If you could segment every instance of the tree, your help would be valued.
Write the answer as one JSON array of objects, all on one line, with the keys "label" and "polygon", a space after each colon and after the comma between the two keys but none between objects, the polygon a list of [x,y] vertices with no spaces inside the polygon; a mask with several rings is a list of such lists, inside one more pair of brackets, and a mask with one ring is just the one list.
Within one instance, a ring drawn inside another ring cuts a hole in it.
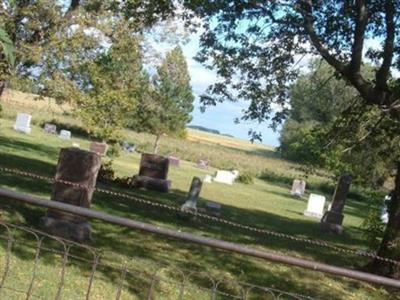
[{"label": "tree", "polygon": [[134,115],[133,120],[130,126],[138,131],[143,131],[151,133],[156,136],[154,147],[154,153],[158,153],[160,139],[163,134],[168,134],[179,135],[185,130],[186,124],[190,122],[191,118],[190,114],[193,110],[193,104],[194,98],[190,83],[190,77],[186,61],[182,51],[180,47],[176,47],[172,51],[168,52],[161,64],[157,69],[157,73],[153,78],[147,96],[143,98]]},{"label": "tree", "polygon": [[111,47],[103,54],[94,61],[85,64],[81,66],[80,75],[80,80],[81,84],[80,93],[76,93],[76,101],[79,115],[86,127],[93,136],[100,139],[108,141],[116,141],[120,136],[121,130],[127,123],[129,114],[134,110],[142,95],[148,82],[147,77],[144,73],[142,63],[142,56],[140,46],[140,37],[136,33],[132,33],[125,22],[120,21],[114,28],[113,38],[114,40]]},{"label": "tree", "polygon": [[[348,139],[352,149],[367,139],[381,140],[382,154],[389,152],[397,155],[396,161],[400,162],[398,151],[391,141],[398,138],[400,131],[400,97],[399,80],[392,77],[392,72],[400,69],[400,48],[395,46],[399,40],[400,18],[400,2],[392,0],[382,0],[370,2],[365,0],[345,1],[323,1],[299,0],[277,1],[215,1],[187,0],[184,4],[205,20],[201,43],[202,48],[198,56],[198,60],[215,68],[222,80],[211,86],[201,100],[204,105],[211,105],[219,101],[243,99],[251,101],[242,118],[262,121],[269,120],[275,125],[288,115],[288,110],[286,105],[290,89],[290,85],[299,75],[299,60],[310,55],[319,56],[332,66],[338,76],[356,89],[360,97],[359,102],[347,102],[341,114],[342,122],[337,122],[337,133],[349,133],[349,128],[359,130],[358,134]],[[378,255],[400,260],[400,163],[396,163],[397,175],[390,208],[388,225]],[[376,272],[396,277],[400,276],[398,268],[377,260],[374,265]],[[367,79],[360,70],[368,58],[374,65],[374,79]],[[380,44],[379,50],[367,45],[370,40]],[[357,126],[356,119],[363,119],[365,126]],[[276,106],[281,106],[280,110],[276,111]]]}]

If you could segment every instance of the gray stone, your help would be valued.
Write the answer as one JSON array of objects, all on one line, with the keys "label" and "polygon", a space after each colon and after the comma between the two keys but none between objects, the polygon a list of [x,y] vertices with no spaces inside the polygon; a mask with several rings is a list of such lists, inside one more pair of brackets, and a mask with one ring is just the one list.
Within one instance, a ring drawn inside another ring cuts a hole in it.
[{"label": "gray stone", "polygon": [[192,181],[187,200],[185,202],[181,207],[182,212],[197,212],[197,201],[199,197],[201,190],[202,186],[202,182],[200,178],[196,177],[194,177]]},{"label": "gray stone", "polygon": [[341,234],[343,231],[342,225],[344,217],[342,213],[344,208],[346,199],[349,191],[352,180],[351,176],[347,174],[343,174],[339,179],[338,183],[336,187],[331,206],[330,210],[326,212],[323,216],[321,220],[321,231],[329,233]]}]

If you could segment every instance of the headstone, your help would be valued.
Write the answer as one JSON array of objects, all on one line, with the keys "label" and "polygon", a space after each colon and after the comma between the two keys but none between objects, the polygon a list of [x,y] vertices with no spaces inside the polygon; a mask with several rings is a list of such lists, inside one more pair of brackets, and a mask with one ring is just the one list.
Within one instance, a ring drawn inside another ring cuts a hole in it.
[{"label": "headstone", "polygon": [[340,177],[337,185],[335,191],[331,205],[330,209],[326,212],[321,220],[321,229],[326,232],[333,233],[341,234],[343,230],[342,226],[344,215],[342,214],[345,204],[346,199],[349,191],[352,179],[350,175],[345,174]]},{"label": "headstone", "polygon": [[383,223],[387,224],[389,220],[389,211],[388,211],[391,199],[391,197],[390,195],[386,195],[384,199],[384,203],[381,210],[381,214],[380,218]]},{"label": "headstone", "polygon": [[122,149],[126,152],[131,153],[135,151],[136,147],[135,145],[132,145],[125,141],[124,141],[122,145]]},{"label": "headstone", "polygon": [[325,196],[314,194],[310,194],[306,211],[304,213],[305,216],[308,216],[317,218],[321,218],[323,214],[326,199]]},{"label": "headstone", "polygon": [[239,173],[238,171],[232,171],[218,170],[213,180],[216,182],[232,185]]},{"label": "headstone", "polygon": [[196,212],[197,210],[197,201],[201,191],[202,186],[202,182],[200,178],[196,177],[194,177],[191,184],[187,200],[185,202],[181,207],[181,211],[186,212]]},{"label": "headstone", "polygon": [[45,123],[44,126],[44,130],[46,133],[53,134],[57,134],[57,126],[54,124],[49,123]]},{"label": "headstone", "polygon": [[152,190],[163,192],[169,192],[171,185],[171,181],[167,180],[168,173],[169,167],[169,159],[159,155],[151,154],[142,154],[140,166],[139,175],[135,177],[134,185],[137,187],[142,187],[147,189]]},{"label": "headstone", "polygon": [[293,182],[291,191],[291,195],[298,197],[302,197],[303,196],[305,192],[306,182],[303,180],[295,179]]},{"label": "headstone", "polygon": [[171,165],[177,167],[181,166],[180,165],[180,159],[178,157],[174,156],[170,156],[168,157],[170,164]]},{"label": "headstone", "polygon": [[203,180],[204,183],[212,183],[213,179],[211,175],[206,175]]},{"label": "headstone", "polygon": [[61,130],[59,136],[59,138],[66,139],[71,139],[71,132],[67,130]]},{"label": "headstone", "polygon": [[32,133],[31,132],[30,124],[32,117],[31,115],[24,113],[18,113],[16,119],[16,121],[14,125],[14,130],[28,134]]},{"label": "headstone", "polygon": [[106,143],[102,142],[103,143],[97,142],[91,142],[90,147],[90,151],[91,151],[100,155],[100,156],[104,156],[107,152],[108,145]]},{"label": "headstone", "polygon": [[79,148],[80,148],[80,144],[78,143],[72,143],[72,147]]},{"label": "headstone", "polygon": [[207,169],[209,165],[209,162],[206,160],[199,160],[196,165],[199,168],[203,169]]},{"label": "headstone", "polygon": [[[86,208],[90,208],[92,196],[94,191],[98,172],[101,165],[101,157],[95,153],[75,148],[63,148],[60,152],[51,200]],[[44,220],[44,229],[51,234],[74,240],[80,242],[84,241],[90,238],[91,230],[90,225],[84,217],[79,216],[59,211],[53,209],[49,209]]]},{"label": "headstone", "polygon": [[206,206],[207,212],[208,212],[216,216],[220,216],[221,204],[216,202],[210,201],[209,200],[206,204]]}]

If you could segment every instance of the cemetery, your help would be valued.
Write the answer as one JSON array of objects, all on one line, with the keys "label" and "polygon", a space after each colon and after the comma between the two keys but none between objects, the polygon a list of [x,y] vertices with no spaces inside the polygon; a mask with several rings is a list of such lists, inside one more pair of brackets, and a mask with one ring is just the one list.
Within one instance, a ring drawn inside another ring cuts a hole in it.
[{"label": "cemetery", "polygon": [[44,299],[221,300],[308,299],[351,300],[400,299],[400,1],[394,1],[248,1],[6,1],[0,7],[0,299]]},{"label": "cemetery", "polygon": [[[292,197],[291,185],[283,186],[257,179],[253,185],[246,185],[236,182],[231,185],[212,181],[201,186],[201,182],[208,176],[212,179],[218,170],[210,166],[206,169],[198,168],[195,162],[182,161],[179,168],[168,168],[168,173],[158,167],[152,169],[152,160],[144,164],[145,169],[139,170],[144,155],[134,152],[121,155],[115,162],[116,170],[121,176],[148,175],[157,177],[156,182],[166,182],[171,191],[167,194],[154,191],[150,188],[123,191],[133,195],[140,195],[157,202],[178,205],[183,211],[187,210],[225,218],[242,223],[289,234],[303,235],[334,242],[338,245],[364,247],[360,226],[362,214],[367,214],[366,205],[348,198],[343,210],[343,221],[344,235],[323,234],[320,228],[320,219],[327,210],[327,205],[321,203],[323,197],[331,201],[333,194],[318,196],[321,192],[317,191],[317,196],[307,196],[311,191],[307,189],[302,198]],[[1,120],[4,125],[2,132],[12,143],[3,141],[0,147],[0,165],[19,169],[23,167],[40,174],[57,174],[55,167],[59,161],[59,149],[71,147],[73,143],[79,143],[85,154],[93,146],[93,142],[71,136],[71,140],[64,140],[44,132],[34,126],[31,135],[23,135],[11,129],[12,123],[7,120]],[[154,208],[136,206],[134,202],[119,200],[125,208],[121,210],[110,196],[102,195],[95,192],[92,196],[91,207],[95,209],[110,209],[118,215],[144,218],[157,221],[162,215],[162,223],[179,222],[176,226],[191,231],[200,225],[205,226],[204,222],[198,218],[177,218],[176,214],[166,214]],[[108,251],[113,251],[113,244],[105,245],[100,240],[101,232],[114,231],[113,227],[107,227],[96,222],[89,224],[82,220],[71,226],[71,221],[68,217],[51,211],[40,210],[36,212],[38,227],[41,222],[48,228],[49,232],[58,233],[60,223],[79,239],[91,237],[93,243],[101,243]],[[128,239],[118,243],[140,245],[145,249],[159,243],[155,237],[145,243],[141,234],[131,232]],[[217,231],[212,227],[201,229],[219,237],[222,231],[224,236],[232,240],[236,240],[234,230],[228,226],[221,226]],[[286,241],[284,245],[302,257],[312,254],[296,242]],[[11,175],[3,172],[0,176],[2,184],[11,187],[15,187],[26,182],[24,178],[8,181]],[[269,266],[267,273],[273,272],[282,276],[288,276],[289,269],[283,266],[273,267]],[[330,258],[320,249],[314,249],[312,257],[330,262]],[[341,255],[335,257],[335,261],[345,266],[352,262],[351,256]],[[343,280],[337,293],[352,293],[356,292]],[[42,182],[44,194],[57,193],[57,189],[52,192],[52,186]],[[192,259],[199,260],[202,254],[196,251],[191,254]],[[175,248],[184,246],[176,242],[168,242],[169,247]],[[325,284],[329,285],[331,279],[326,278],[320,287],[323,294]],[[373,292],[370,288],[366,287],[357,292],[361,294]],[[35,190],[36,182],[25,186],[25,190]],[[179,263],[179,252],[169,257],[174,261]],[[18,147],[19,140],[28,145],[25,149]],[[115,231],[112,235],[115,240],[120,239],[119,233]],[[16,160],[11,157],[19,157],[23,162],[23,166]],[[15,216],[10,211],[6,213],[12,220]],[[311,217],[302,214],[306,211],[311,211]],[[75,170],[81,166],[67,165]],[[277,245],[281,243],[279,239],[273,238]],[[140,140],[131,140],[136,144],[140,144]],[[165,162],[166,166],[169,162],[168,157]],[[194,181],[193,176],[199,178]]]}]

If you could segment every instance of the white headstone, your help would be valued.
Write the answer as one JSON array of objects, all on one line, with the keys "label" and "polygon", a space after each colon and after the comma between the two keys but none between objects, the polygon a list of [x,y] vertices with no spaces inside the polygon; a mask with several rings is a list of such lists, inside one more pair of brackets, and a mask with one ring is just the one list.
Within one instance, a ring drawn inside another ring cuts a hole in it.
[{"label": "white headstone", "polygon": [[44,131],[47,133],[52,134],[56,134],[57,132],[57,128],[55,124],[47,123],[45,123],[44,126]]},{"label": "white headstone", "polygon": [[206,175],[203,180],[204,183],[212,183],[212,182],[213,179],[211,175]]},{"label": "white headstone", "polygon": [[79,148],[80,148],[80,144],[78,143],[74,143],[73,142],[72,147]]},{"label": "white headstone", "polygon": [[32,116],[28,114],[24,113],[18,113],[16,119],[16,121],[14,125],[14,129],[17,131],[22,132],[28,134],[32,133],[31,132],[30,124]]},{"label": "white headstone", "polygon": [[236,172],[222,170],[218,170],[215,177],[214,176],[214,181],[217,182],[232,185],[236,178],[238,174],[238,172],[236,175]]},{"label": "white headstone", "polygon": [[71,132],[67,130],[61,130],[59,136],[59,138],[66,139],[71,139]]},{"label": "white headstone", "polygon": [[305,216],[320,218],[323,216],[324,208],[326,199],[325,196],[314,194],[310,194],[306,211],[304,213]]}]

